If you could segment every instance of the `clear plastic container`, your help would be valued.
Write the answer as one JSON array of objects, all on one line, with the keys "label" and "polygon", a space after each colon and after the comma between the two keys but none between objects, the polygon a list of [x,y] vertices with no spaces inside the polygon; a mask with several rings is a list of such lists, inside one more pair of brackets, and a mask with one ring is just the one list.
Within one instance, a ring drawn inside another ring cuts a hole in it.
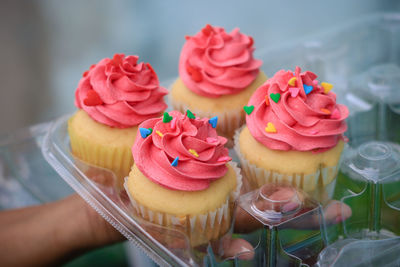
[{"label": "clear plastic container", "polygon": [[[351,133],[357,141],[353,145],[358,145],[368,140],[375,140],[388,141],[400,143],[400,67],[396,64],[390,63],[388,64],[382,64],[373,66],[367,71],[356,76],[351,82],[350,86],[351,94],[357,94],[361,100],[370,104],[371,108],[360,112],[352,116],[357,120],[364,118],[369,118],[369,120],[364,120],[364,127],[360,127]],[[359,122],[352,123],[354,129],[362,123]],[[366,126],[370,126],[368,131],[363,131]]]},{"label": "clear plastic container", "polygon": [[[328,243],[325,225],[335,223],[330,216],[325,214],[320,204],[305,193],[291,186],[282,184],[273,184],[267,185],[258,190],[250,192],[240,197],[238,213],[242,216],[247,213],[246,219],[240,218],[245,224],[252,221],[242,234],[228,234],[204,246],[191,247],[189,239],[184,233],[172,228],[163,227],[146,221],[137,216],[125,191],[116,187],[114,182],[115,176],[110,171],[83,163],[71,154],[67,129],[68,116],[61,118],[53,123],[43,141],[42,151],[45,158],[64,180],[77,192],[100,214],[129,240],[144,250],[147,255],[160,265],[185,266],[209,265],[216,266],[244,265],[249,264],[253,266],[278,266],[284,263],[296,266],[315,263],[319,253]],[[230,255],[227,259],[222,252],[227,249],[226,245],[233,240],[244,243],[246,250],[239,250],[236,255]]]},{"label": "clear plastic container", "polygon": [[399,266],[400,262],[398,255],[400,250],[400,146],[394,143],[375,141],[369,141],[355,148],[348,146],[344,152],[341,170],[338,176],[335,191],[335,198],[340,199],[341,204],[339,214],[348,213],[351,209],[351,216],[338,225],[326,227],[331,242],[319,255],[316,266]]},{"label": "clear plastic container", "polygon": [[400,250],[400,237],[372,241],[367,240],[347,239],[339,241],[326,248],[320,253],[318,262],[314,267],[325,266],[335,267],[346,266],[378,266],[395,267],[400,265],[400,260],[399,256]]},{"label": "clear plastic container", "polygon": [[289,185],[283,184],[267,184],[258,190],[250,192],[240,197],[239,202],[240,209],[244,210],[249,214],[248,223],[256,220],[260,223],[254,227],[253,235],[257,236],[261,245],[255,251],[255,256],[253,262],[258,266],[293,266],[312,265],[320,252],[326,246],[327,242],[325,238],[324,218],[322,208],[316,201],[307,196],[307,194]]},{"label": "clear plastic container", "polygon": [[349,238],[366,239],[377,239],[392,238],[400,235],[400,146],[391,143],[379,142],[366,142],[355,149],[350,149],[345,153],[341,170],[338,179],[336,191],[336,197],[341,199],[341,201],[352,209],[352,216],[343,223],[344,236]]},{"label": "clear plastic container", "polygon": [[[364,259],[370,263],[381,263],[382,256],[388,260],[396,253],[400,228],[399,219],[398,182],[399,177],[396,165],[388,164],[397,161],[395,154],[398,149],[394,144],[387,148],[387,143],[374,143],[365,145],[358,150],[354,148],[367,141],[376,139],[397,141],[399,133],[399,107],[397,101],[387,101],[393,97],[392,92],[383,98],[370,97],[360,89],[368,79],[359,75],[385,73],[370,69],[385,64],[400,65],[400,14],[376,14],[299,41],[266,50],[259,49],[257,57],[264,60],[264,70],[269,77],[281,68],[292,69],[298,65],[319,75],[319,80],[333,83],[339,101],[348,105],[350,110],[348,134],[351,146],[344,152],[344,163],[336,184],[335,195],[340,202],[334,200],[323,207],[311,197],[297,189],[284,184],[272,184],[241,196],[238,202],[237,216],[248,216],[248,232],[224,236],[219,242],[200,248],[192,248],[188,239],[182,232],[152,224],[141,219],[133,213],[126,193],[112,186],[114,177],[109,171],[84,164],[71,155],[66,127],[67,117],[60,118],[50,128],[42,146],[43,154],[46,159],[64,180],[110,223],[160,265],[185,266],[310,266],[315,264],[319,266],[338,266],[344,263],[357,263],[355,256]],[[226,259],[221,256],[221,244],[232,239],[247,241],[253,248]],[[289,198],[275,199],[272,195],[284,187]],[[382,245],[382,253],[375,253],[377,247]],[[393,250],[387,248],[386,244],[393,244]],[[379,83],[379,78],[373,78],[374,83]],[[350,168],[353,161],[357,169]],[[386,106],[382,113],[382,102]],[[379,129],[384,129],[383,136]]]},{"label": "clear plastic container", "polygon": [[41,148],[43,137],[47,133],[51,123],[43,123],[17,131],[17,133],[4,135],[0,137],[0,179],[0,191],[2,196],[1,203],[6,208],[14,208],[22,206],[54,201],[73,193],[73,190],[61,179],[56,171],[44,160],[41,152]]},{"label": "clear plastic container", "polygon": [[400,64],[400,13],[379,13],[357,19],[349,23],[345,23],[319,34],[308,36],[301,40],[284,44],[274,48],[256,50],[257,56],[264,60],[263,70],[269,77],[281,69],[293,69],[297,66],[301,66],[304,70],[310,70],[317,74],[319,81],[327,81],[334,85],[333,92],[337,94],[338,102],[346,104],[350,111],[348,122],[348,130],[346,134],[350,140],[350,145],[357,146],[367,141],[374,140],[400,142],[400,90],[398,81],[400,73],[398,71]]}]

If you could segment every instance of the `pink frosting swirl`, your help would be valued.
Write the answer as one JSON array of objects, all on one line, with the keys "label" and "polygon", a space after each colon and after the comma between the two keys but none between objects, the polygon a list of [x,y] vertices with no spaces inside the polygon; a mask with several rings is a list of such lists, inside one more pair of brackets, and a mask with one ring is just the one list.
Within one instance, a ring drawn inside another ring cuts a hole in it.
[{"label": "pink frosting swirl", "polygon": [[263,61],[253,59],[253,39],[249,36],[240,33],[238,28],[234,29],[230,34],[226,33],[224,29],[220,27],[213,27],[208,25],[193,37],[186,37],[187,41],[183,47],[180,58],[179,67],[179,74],[184,84],[192,91],[200,95],[210,97],[218,97],[224,95],[235,94],[249,86],[255,80]]},{"label": "pink frosting swirl", "polygon": [[[250,115],[246,115],[246,123],[253,137],[270,149],[287,151],[288,150],[308,151],[321,152],[334,147],[347,129],[345,120],[349,113],[347,107],[336,103],[336,95],[331,92],[326,92],[316,79],[316,75],[310,71],[302,72],[298,66],[294,73],[290,71],[280,70],[257,90],[250,99],[248,105],[254,105],[254,110]],[[269,122],[275,127],[276,132],[266,129]],[[305,88],[311,91],[306,95]],[[276,103],[277,97],[280,93],[280,98]],[[291,85],[288,83],[292,78]]]},{"label": "pink frosting swirl", "polygon": [[135,126],[147,119],[158,116],[168,107],[162,97],[168,93],[165,88],[161,87],[157,76],[149,63],[138,63],[138,56],[126,56],[123,54],[116,54],[113,59],[105,58],[95,65],[91,66],[90,70],[86,71],[80,81],[75,93],[75,105],[79,108],[87,112],[91,118],[98,122],[112,127],[125,128]]},{"label": "pink frosting swirl", "polygon": [[[138,135],[132,148],[132,151],[135,163],[140,171],[151,180],[167,188],[172,189],[186,191],[195,191],[207,189],[211,181],[223,177],[228,171],[226,164],[230,159],[228,155],[228,149],[223,146],[227,141],[225,137],[218,136],[216,131],[206,118],[202,119],[197,118],[191,119],[177,111],[172,111],[168,114],[174,118],[169,122],[163,122],[163,118],[156,118],[147,120],[140,124],[140,128],[152,128],[152,133],[144,138]],[[173,162],[178,157],[176,166],[173,166]]]}]

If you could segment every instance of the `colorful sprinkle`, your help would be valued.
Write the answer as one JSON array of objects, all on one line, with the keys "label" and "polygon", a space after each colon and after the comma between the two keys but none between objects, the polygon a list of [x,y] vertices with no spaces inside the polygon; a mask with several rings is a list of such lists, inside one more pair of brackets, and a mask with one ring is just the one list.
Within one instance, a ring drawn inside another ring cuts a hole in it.
[{"label": "colorful sprinkle", "polygon": [[173,121],[173,117],[168,114],[168,112],[164,112],[163,117],[163,121],[162,119],[163,123],[167,123],[171,121],[172,119]]},{"label": "colorful sprinkle", "polygon": [[176,123],[177,119],[176,118],[172,118],[174,119],[172,120],[170,125],[171,129],[175,129],[176,127]]},{"label": "colorful sprinkle", "polygon": [[215,143],[219,140],[218,139],[211,137],[207,137],[206,140],[207,143]]},{"label": "colorful sprinkle", "polygon": [[217,160],[217,162],[225,162],[230,161],[233,159],[231,157],[227,156],[221,156],[223,157],[219,157]]},{"label": "colorful sprinkle", "polygon": [[267,127],[265,129],[266,132],[269,133],[276,133],[277,131],[273,123],[269,122],[268,121]]},{"label": "colorful sprinkle", "polygon": [[176,167],[178,164],[179,157],[176,157],[171,164],[171,166]]},{"label": "colorful sprinkle", "polygon": [[253,112],[254,108],[254,106],[252,105],[250,106],[244,106],[243,108],[245,112],[249,115]]},{"label": "colorful sprinkle", "polygon": [[161,137],[165,136],[164,135],[163,133],[158,130],[156,130],[156,134],[160,136]]},{"label": "colorful sprinkle", "polygon": [[187,110],[186,113],[187,117],[191,119],[195,119],[195,115],[189,110]]},{"label": "colorful sprinkle", "polygon": [[321,108],[320,110],[324,113],[328,115],[332,114],[331,113],[331,111],[330,110],[325,108]]},{"label": "colorful sprinkle", "polygon": [[103,102],[97,92],[92,89],[90,90],[88,90],[86,97],[83,101],[83,103],[87,106],[91,106],[102,105],[103,103]]},{"label": "colorful sprinkle", "polygon": [[313,80],[312,83],[315,87],[316,86],[318,85],[318,80]]},{"label": "colorful sprinkle", "polygon": [[299,92],[299,88],[293,87],[288,89],[290,90],[289,91],[291,95],[291,97],[297,97],[297,96]]},{"label": "colorful sprinkle", "polygon": [[207,121],[211,124],[212,128],[216,128],[218,120],[218,117],[216,116],[214,117],[208,120],[210,121]]},{"label": "colorful sprinkle", "polygon": [[281,95],[280,93],[272,93],[271,92],[270,97],[275,103],[278,103],[280,99]]},{"label": "colorful sprinkle", "polygon": [[268,107],[270,105],[269,100],[269,98],[267,94],[265,97],[265,102]]},{"label": "colorful sprinkle", "polygon": [[295,86],[296,84],[297,77],[296,79],[296,77],[293,77],[289,80],[288,84],[291,86]]},{"label": "colorful sprinkle", "polygon": [[152,133],[152,129],[150,127],[149,129],[145,128],[139,128],[140,133],[142,138],[146,138],[148,136]]},{"label": "colorful sprinkle", "polygon": [[330,93],[329,92],[333,87],[333,85],[329,83],[325,82],[322,82],[321,85],[323,87],[325,95],[326,94]]},{"label": "colorful sprinkle", "polygon": [[310,132],[311,135],[315,135],[319,132],[317,130],[313,130]]},{"label": "colorful sprinkle", "polygon": [[306,95],[307,95],[313,90],[313,86],[311,85],[309,85],[303,84],[303,87]]},{"label": "colorful sprinkle", "polygon": [[197,154],[196,150],[192,149],[187,150],[193,155],[196,157],[199,157],[198,152]]},{"label": "colorful sprinkle", "polygon": [[330,117],[332,119],[340,119],[341,117],[340,111],[336,108],[335,108]]}]

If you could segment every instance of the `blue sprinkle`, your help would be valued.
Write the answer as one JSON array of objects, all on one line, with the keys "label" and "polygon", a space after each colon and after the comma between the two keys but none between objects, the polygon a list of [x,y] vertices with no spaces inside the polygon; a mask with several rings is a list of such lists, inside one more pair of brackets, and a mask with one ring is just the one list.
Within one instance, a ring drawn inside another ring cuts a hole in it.
[{"label": "blue sprinkle", "polygon": [[145,128],[139,128],[140,133],[142,138],[145,138],[152,133],[151,132],[149,129]]},{"label": "blue sprinkle", "polygon": [[293,75],[296,76],[295,72],[293,72]]},{"label": "blue sprinkle", "polygon": [[210,121],[207,121],[211,124],[212,128],[216,128],[218,120],[218,117],[216,116],[214,117],[208,120]]},{"label": "blue sprinkle", "polygon": [[311,85],[307,85],[303,84],[303,87],[306,95],[307,95],[313,90],[313,86]]},{"label": "blue sprinkle", "polygon": [[171,164],[171,166],[172,166],[176,167],[178,164],[179,157],[176,157]]}]

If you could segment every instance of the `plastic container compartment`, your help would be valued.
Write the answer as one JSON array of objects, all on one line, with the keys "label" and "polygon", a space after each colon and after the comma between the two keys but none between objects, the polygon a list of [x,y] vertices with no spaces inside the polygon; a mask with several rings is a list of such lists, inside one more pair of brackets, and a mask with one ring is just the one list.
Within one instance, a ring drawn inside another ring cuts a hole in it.
[{"label": "plastic container compartment", "polygon": [[342,202],[351,207],[353,215],[343,223],[344,236],[349,238],[364,239],[377,239],[392,238],[400,235],[400,146],[390,143],[372,141],[363,144],[355,149],[350,149],[345,153],[341,170],[339,175],[335,194]]},{"label": "plastic container compartment", "polygon": [[250,216],[246,221],[254,230],[248,235],[253,235],[259,243],[255,250],[255,256],[253,260],[253,264],[259,266],[310,266],[314,264],[318,255],[328,242],[326,239],[326,234],[323,211],[319,204],[304,193],[289,185],[283,184],[267,184],[259,189],[248,193],[240,197],[239,202],[240,209],[246,211]]},{"label": "plastic container compartment", "polygon": [[[365,141],[372,140],[390,141],[400,143],[400,67],[392,62],[387,64],[375,65],[363,73],[354,77],[350,84],[350,89],[353,94],[357,94],[372,107],[365,112],[357,116],[352,116],[357,120],[363,121],[354,122],[349,130],[353,136],[358,138],[353,144],[358,145]],[[365,116],[368,111],[369,115]],[[365,127],[357,127],[361,125]]]},{"label": "plastic container compartment", "polygon": [[319,256],[318,266],[400,266],[400,260],[398,256],[400,252],[400,146],[396,144],[385,142],[372,141],[363,144],[356,148],[349,148],[344,155],[342,167],[337,182],[335,197],[341,199],[342,207],[350,207],[353,215],[342,223],[340,229],[344,238],[337,241],[330,245],[321,252]]}]

